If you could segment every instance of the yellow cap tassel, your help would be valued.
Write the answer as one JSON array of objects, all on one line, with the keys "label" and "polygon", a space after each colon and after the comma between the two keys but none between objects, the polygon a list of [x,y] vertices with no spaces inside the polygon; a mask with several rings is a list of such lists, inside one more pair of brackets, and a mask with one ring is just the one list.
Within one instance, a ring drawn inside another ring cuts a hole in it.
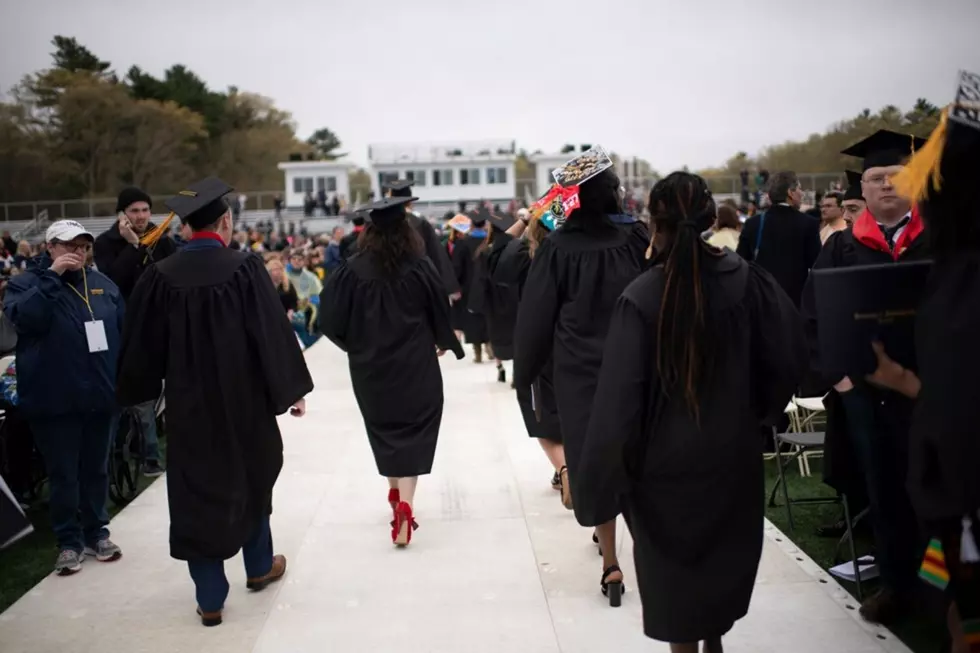
[{"label": "yellow cap tassel", "polygon": [[139,240],[140,244],[150,247],[156,244],[163,235],[166,234],[170,224],[176,216],[172,211],[165,220],[158,226],[144,234]]},{"label": "yellow cap tassel", "polygon": [[916,204],[920,203],[925,200],[931,187],[937,191],[941,188],[942,178],[940,166],[942,155],[945,147],[948,129],[948,108],[942,111],[939,123],[930,136],[926,144],[912,156],[903,169],[891,179],[892,184],[898,194]]}]

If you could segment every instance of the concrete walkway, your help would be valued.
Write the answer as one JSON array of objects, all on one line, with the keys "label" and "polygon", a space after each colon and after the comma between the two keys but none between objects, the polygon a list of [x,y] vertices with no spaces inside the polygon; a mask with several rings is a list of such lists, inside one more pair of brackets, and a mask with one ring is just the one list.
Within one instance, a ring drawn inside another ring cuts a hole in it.
[{"label": "concrete walkway", "polygon": [[[634,588],[630,542],[624,542],[622,562],[629,588],[622,609],[609,609],[598,592],[600,562],[588,530],[580,528],[550,487],[551,470],[538,445],[527,438],[511,389],[495,382],[494,366],[443,358],[447,400],[434,473],[420,481],[416,512],[420,527],[409,550],[394,550],[390,541],[386,483],[377,475],[350,386],[345,356],[326,341],[313,348],[307,356],[317,384],[305,419],[282,418],[286,463],[276,489],[273,523],[276,550],[289,558],[289,570],[283,582],[255,595],[246,591],[240,557],[226,565],[233,588],[226,605],[224,625],[206,630],[198,623],[192,585],[184,565],[168,556],[168,516],[165,481],[154,484],[112,522],[113,539],[124,548],[125,558],[111,565],[89,561],[77,577],[48,577],[0,617],[0,653],[321,653],[325,651],[415,653],[630,653],[668,650],[642,635],[639,597]],[[726,651],[872,653],[908,650],[887,633],[860,624],[850,597],[770,526],[752,608],[727,639]]]}]

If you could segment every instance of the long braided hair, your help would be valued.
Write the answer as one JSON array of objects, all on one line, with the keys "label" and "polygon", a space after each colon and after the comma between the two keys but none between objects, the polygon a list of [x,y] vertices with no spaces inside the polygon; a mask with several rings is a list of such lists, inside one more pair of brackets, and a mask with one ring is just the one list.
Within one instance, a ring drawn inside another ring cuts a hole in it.
[{"label": "long braided hair", "polygon": [[722,256],[720,252],[709,247],[700,236],[713,224],[716,210],[714,201],[705,181],[699,176],[684,172],[675,172],[656,183],[648,197],[654,236],[663,242],[656,261],[664,266],[665,282],[657,329],[656,367],[666,394],[681,389],[692,417],[699,423],[698,389],[705,367],[711,359],[713,341],[706,327],[706,302],[701,276],[702,262],[706,256]]}]

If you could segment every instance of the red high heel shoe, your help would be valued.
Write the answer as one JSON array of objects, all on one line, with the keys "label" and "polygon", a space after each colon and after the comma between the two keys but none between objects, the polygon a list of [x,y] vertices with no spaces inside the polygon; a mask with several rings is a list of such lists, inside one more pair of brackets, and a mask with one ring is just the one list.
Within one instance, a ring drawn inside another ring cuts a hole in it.
[{"label": "red high heel shoe", "polygon": [[395,511],[395,519],[392,524],[392,540],[395,545],[401,547],[405,547],[411,542],[412,532],[418,528],[418,523],[414,520],[411,506],[405,502],[400,502]]},{"label": "red high heel shoe", "polygon": [[388,501],[390,505],[393,515],[395,512],[400,501],[400,493],[399,489],[395,488],[389,490],[388,497]]}]

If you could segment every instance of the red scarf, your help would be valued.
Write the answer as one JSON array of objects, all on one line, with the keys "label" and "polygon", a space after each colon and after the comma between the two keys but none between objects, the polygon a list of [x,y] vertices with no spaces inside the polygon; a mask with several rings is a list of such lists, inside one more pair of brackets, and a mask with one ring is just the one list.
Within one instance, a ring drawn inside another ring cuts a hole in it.
[{"label": "red scarf", "polygon": [[869,248],[891,254],[896,262],[914,240],[918,238],[925,229],[917,207],[912,207],[910,220],[895,244],[894,250],[890,248],[877,222],[867,209],[855,221],[852,231],[854,238],[859,242]]},{"label": "red scarf", "polygon": [[365,225],[355,225],[353,228],[353,233],[359,233],[363,231],[365,227],[363,226]]}]

